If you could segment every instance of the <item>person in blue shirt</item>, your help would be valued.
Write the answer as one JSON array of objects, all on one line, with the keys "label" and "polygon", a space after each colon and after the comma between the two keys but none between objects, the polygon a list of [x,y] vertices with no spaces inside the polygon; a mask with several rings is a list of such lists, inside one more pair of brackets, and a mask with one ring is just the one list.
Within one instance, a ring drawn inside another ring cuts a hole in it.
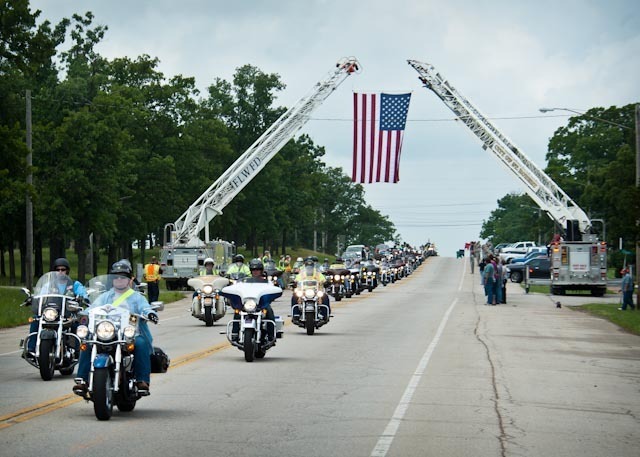
[{"label": "person in blue shirt", "polygon": [[621,291],[623,296],[622,305],[618,310],[626,310],[629,306],[632,310],[636,308],[633,303],[633,294],[634,288],[633,279],[628,268],[623,268],[620,273],[622,274]]},{"label": "person in blue shirt", "polygon": [[[113,285],[112,289],[101,295],[91,304],[91,308],[108,304],[116,306],[126,306],[130,312],[144,316],[156,325],[159,319],[157,314],[150,305],[145,297],[131,288],[133,276],[130,263],[124,259],[112,264],[109,274],[113,275]],[[136,377],[138,390],[149,390],[151,367],[150,356],[153,350],[153,338],[145,320],[140,320],[138,324],[140,334],[136,337],[134,353],[134,370]],[[88,390],[87,386],[91,360],[91,346],[81,353],[79,359],[77,377],[83,379],[82,383],[74,385],[73,392],[85,398]]]},{"label": "person in blue shirt", "polygon": [[[53,264],[52,271],[56,271],[56,281],[54,287],[55,290],[49,292],[58,293],[61,295],[72,294],[76,297],[80,297],[85,300],[88,300],[88,295],[86,290],[82,284],[78,281],[74,281],[69,277],[70,271],[70,264],[66,258],[57,258]],[[32,336],[27,343],[27,348],[29,352],[35,353],[37,336]],[[39,321],[35,319],[30,324],[29,332],[30,334],[38,331]],[[71,328],[74,334],[78,324],[74,323]],[[39,310],[35,309],[34,312],[34,317],[37,317],[36,313]]]}]

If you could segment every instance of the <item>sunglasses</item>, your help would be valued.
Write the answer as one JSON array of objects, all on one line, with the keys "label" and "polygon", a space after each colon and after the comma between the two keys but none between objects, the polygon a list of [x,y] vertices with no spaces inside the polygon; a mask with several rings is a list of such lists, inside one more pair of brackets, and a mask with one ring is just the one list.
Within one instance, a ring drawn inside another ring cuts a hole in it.
[{"label": "sunglasses", "polygon": [[65,268],[56,268],[55,271],[62,272],[66,272],[69,270]]}]

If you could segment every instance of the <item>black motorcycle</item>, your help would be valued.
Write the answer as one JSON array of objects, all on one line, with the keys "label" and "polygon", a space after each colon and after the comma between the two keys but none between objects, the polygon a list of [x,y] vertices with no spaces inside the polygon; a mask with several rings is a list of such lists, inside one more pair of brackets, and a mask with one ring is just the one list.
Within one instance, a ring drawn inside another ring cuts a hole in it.
[{"label": "black motorcycle", "polygon": [[[30,332],[20,345],[23,350],[22,357],[30,364],[39,369],[41,377],[44,381],[52,380],[56,369],[63,375],[67,376],[72,374],[78,362],[80,340],[73,331],[78,318],[77,313],[83,309],[80,303],[81,299],[74,296],[71,286],[72,282],[66,274],[59,272],[48,272],[37,281],[33,294],[26,288],[21,289],[28,295],[22,306],[31,306],[38,325],[36,332]],[[29,350],[29,346],[33,346],[36,350]]]}]

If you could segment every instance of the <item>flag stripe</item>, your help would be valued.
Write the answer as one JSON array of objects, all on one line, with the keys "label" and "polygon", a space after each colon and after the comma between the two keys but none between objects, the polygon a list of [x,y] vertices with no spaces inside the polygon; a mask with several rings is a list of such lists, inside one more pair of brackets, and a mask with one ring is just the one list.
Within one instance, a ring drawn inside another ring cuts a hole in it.
[{"label": "flag stripe", "polygon": [[354,135],[352,181],[361,183],[386,182],[399,182],[399,173],[400,157],[404,131],[410,98],[410,94],[391,95],[387,94],[360,94],[354,93]]},{"label": "flag stripe", "polygon": [[[352,181],[355,181],[356,171],[357,167],[358,145],[357,136],[358,126],[357,128],[358,117],[356,114],[354,117],[354,129],[353,150],[353,154],[352,177]],[[354,109],[354,113],[357,113],[358,102],[357,101],[358,94],[354,93],[353,101]]]}]

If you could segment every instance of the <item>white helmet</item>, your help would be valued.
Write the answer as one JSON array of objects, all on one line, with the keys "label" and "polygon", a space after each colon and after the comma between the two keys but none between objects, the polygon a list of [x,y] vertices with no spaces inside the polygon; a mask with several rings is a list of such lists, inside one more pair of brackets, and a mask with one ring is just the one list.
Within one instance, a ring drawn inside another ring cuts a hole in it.
[{"label": "white helmet", "polygon": [[210,264],[215,265],[215,263],[213,259],[211,258],[206,258],[204,261],[204,265],[209,264],[207,263],[212,263]]}]

